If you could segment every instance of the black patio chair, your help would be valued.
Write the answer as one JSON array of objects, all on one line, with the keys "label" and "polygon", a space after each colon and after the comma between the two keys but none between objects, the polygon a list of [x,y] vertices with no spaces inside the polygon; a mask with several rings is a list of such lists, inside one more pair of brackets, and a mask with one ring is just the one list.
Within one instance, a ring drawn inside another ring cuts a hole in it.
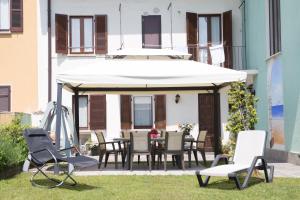
[{"label": "black patio chair", "polygon": [[[38,128],[34,128],[30,129],[26,129],[23,134],[28,146],[29,152],[28,161],[38,170],[31,175],[30,181],[33,186],[41,187],[46,188],[53,188],[58,187],[64,184],[67,179],[70,179],[73,183],[68,185],[74,186],[78,183],[71,177],[71,175],[75,167],[78,168],[91,167],[89,166],[97,165],[97,161],[94,159],[85,156],[81,156],[79,151],[75,146],[65,149],[57,150],[53,144],[48,134],[45,130]],[[64,163],[73,164],[74,168],[69,170],[68,169],[63,171],[65,176],[63,180],[59,180],[51,178],[41,169],[48,164],[54,164],[58,167],[59,163]],[[35,181],[35,177],[40,173],[47,179],[55,185],[47,186],[39,184]],[[69,157],[61,153],[72,150],[77,152],[75,157]]]}]

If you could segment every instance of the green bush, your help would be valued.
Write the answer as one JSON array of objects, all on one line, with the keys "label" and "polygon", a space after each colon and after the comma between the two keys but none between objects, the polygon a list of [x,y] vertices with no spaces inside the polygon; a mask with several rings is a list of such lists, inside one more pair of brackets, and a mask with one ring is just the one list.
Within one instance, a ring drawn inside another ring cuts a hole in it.
[{"label": "green bush", "polygon": [[23,137],[23,131],[29,126],[25,126],[21,124],[21,117],[19,116],[14,119],[10,124],[6,125],[0,126],[0,171],[1,171],[9,167],[16,166],[20,164],[26,159],[28,152],[26,143]]},{"label": "green bush", "polygon": [[228,93],[229,113],[228,123],[225,129],[230,132],[230,136],[229,140],[227,144],[223,145],[222,149],[223,153],[230,155],[228,156],[233,156],[236,144],[237,136],[240,131],[249,130],[253,130],[258,120],[257,116],[256,107],[258,100],[255,95],[251,93],[244,82],[235,82],[231,84],[231,87]]}]

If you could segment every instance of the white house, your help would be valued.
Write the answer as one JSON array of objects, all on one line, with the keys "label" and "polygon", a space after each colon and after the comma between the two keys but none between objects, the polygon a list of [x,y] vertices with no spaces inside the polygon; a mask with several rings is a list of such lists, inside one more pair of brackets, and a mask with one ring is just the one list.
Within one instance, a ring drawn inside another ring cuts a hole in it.
[{"label": "white house", "polygon": [[[96,66],[100,68],[103,62],[108,59],[108,55],[118,49],[136,49],[149,48],[172,49],[185,53],[192,53],[192,59],[202,62],[211,63],[209,51],[209,46],[223,44],[225,48],[225,60],[224,67],[233,68],[241,68],[242,64],[242,14],[240,0],[108,0],[40,0],[38,7],[38,26],[39,106],[42,110],[49,100],[56,100],[56,75],[58,71],[65,68],[69,69],[76,66],[85,66],[88,71],[90,66]],[[80,128],[80,134],[82,141],[89,136],[90,130],[101,129],[105,131],[108,138],[119,136],[121,129],[149,129],[154,126],[158,129],[177,130],[178,124],[187,123],[195,124],[192,134],[196,137],[200,129],[208,129],[207,150],[213,150],[217,135],[214,124],[217,118],[213,116],[215,107],[212,98],[211,91],[201,92],[193,91],[149,92],[115,93],[80,94],[79,102]],[[218,123],[221,128],[221,137],[226,139],[224,128],[228,111],[226,88],[220,91],[220,111]],[[63,90],[63,104],[72,107],[73,93]]]}]

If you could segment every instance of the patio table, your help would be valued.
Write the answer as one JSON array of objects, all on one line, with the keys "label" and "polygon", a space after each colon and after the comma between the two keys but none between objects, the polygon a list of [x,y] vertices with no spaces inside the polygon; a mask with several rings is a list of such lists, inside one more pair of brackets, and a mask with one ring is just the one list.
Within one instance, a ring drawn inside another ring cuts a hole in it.
[{"label": "patio table", "polygon": [[[114,138],[113,140],[117,142],[126,143],[127,143],[127,159],[126,161],[128,170],[130,170],[130,157],[131,159],[130,150],[130,139],[126,138]],[[151,138],[151,141],[154,142],[162,143],[166,140],[165,139],[164,137],[159,137],[155,138]],[[194,142],[194,137],[190,135],[186,135],[188,136],[185,136],[185,140],[183,141],[188,142],[190,142],[192,147],[193,140]],[[191,163],[189,163],[189,167],[191,167]]]}]

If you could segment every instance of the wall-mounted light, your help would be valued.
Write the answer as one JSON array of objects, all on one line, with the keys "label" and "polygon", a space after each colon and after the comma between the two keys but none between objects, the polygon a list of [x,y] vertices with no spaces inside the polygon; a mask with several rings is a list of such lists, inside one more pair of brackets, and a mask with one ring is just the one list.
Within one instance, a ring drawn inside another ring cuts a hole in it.
[{"label": "wall-mounted light", "polygon": [[178,102],[179,104],[180,96],[178,93],[175,97],[175,101],[176,105]]},{"label": "wall-mounted light", "polygon": [[249,84],[247,88],[251,94],[255,96],[256,94],[256,90],[255,92],[254,86],[255,85],[251,84],[250,85]]}]

